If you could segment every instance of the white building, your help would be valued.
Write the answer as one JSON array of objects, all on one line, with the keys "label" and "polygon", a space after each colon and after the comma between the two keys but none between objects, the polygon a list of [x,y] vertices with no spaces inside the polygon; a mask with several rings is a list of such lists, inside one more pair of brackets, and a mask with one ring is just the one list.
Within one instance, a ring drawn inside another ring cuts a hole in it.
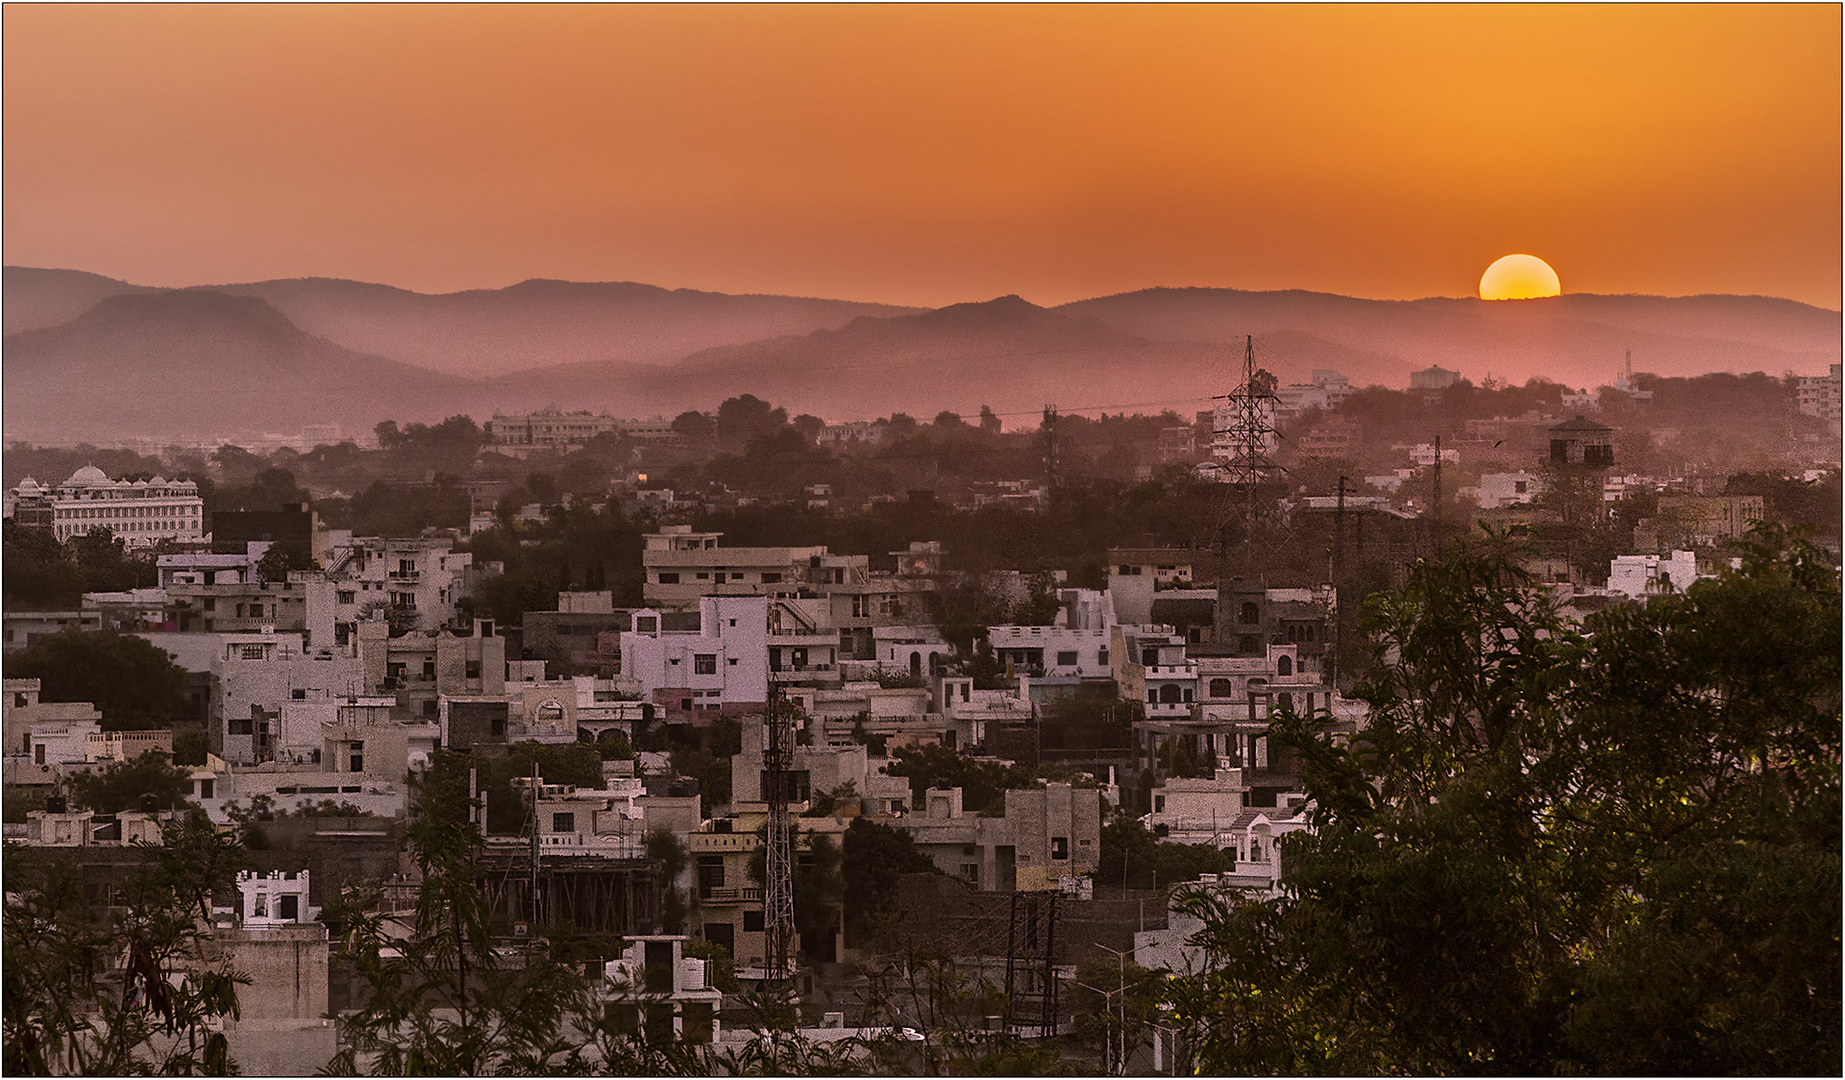
[{"label": "white building", "polygon": [[1683,591],[1698,579],[1695,555],[1689,551],[1673,551],[1669,557],[1650,555],[1623,555],[1612,559],[1607,586],[1607,591],[1641,599],[1667,591]]},{"label": "white building", "polygon": [[60,541],[87,534],[96,528],[106,528],[132,548],[151,546],[166,540],[198,542],[204,538],[203,502],[193,481],[170,481],[157,475],[150,480],[112,480],[95,466],[84,466],[50,492],[28,476],[12,493],[16,505],[49,502],[53,535]]},{"label": "white building", "polygon": [[1543,492],[1543,478],[1537,474],[1526,471],[1504,473],[1490,473],[1482,475],[1477,486],[1477,503],[1481,509],[1497,509],[1509,506],[1530,504]]},{"label": "white building", "polygon": [[1329,413],[1338,408],[1354,391],[1345,376],[1334,370],[1314,370],[1310,383],[1289,385],[1275,389],[1277,418],[1286,421],[1314,409]]},{"label": "white building", "polygon": [[635,629],[621,634],[622,678],[638,683],[643,700],[688,713],[721,711],[733,713],[759,709],[766,703],[769,677],[768,599],[760,596],[707,596],[699,599],[699,629],[691,631],[663,631],[661,614],[655,609],[640,609],[632,618]]}]

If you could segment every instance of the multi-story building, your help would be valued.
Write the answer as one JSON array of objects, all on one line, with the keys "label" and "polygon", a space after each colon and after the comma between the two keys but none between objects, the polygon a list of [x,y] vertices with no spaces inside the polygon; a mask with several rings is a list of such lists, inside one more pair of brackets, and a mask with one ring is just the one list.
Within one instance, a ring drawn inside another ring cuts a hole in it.
[{"label": "multi-story building", "polygon": [[364,665],[355,650],[305,649],[301,634],[277,633],[218,634],[218,650],[211,658],[212,692],[208,728],[212,751],[230,763],[251,765],[273,759],[280,735],[283,704],[352,696],[365,691]]},{"label": "multi-story building", "polygon": [[583,411],[563,412],[553,407],[527,414],[505,415],[496,412],[485,426],[490,445],[497,451],[532,449],[561,450],[583,446],[598,435],[622,433],[623,422],[605,414],[598,415]]},{"label": "multi-story building", "polygon": [[1292,419],[1314,409],[1324,412],[1334,411],[1352,395],[1353,389],[1344,375],[1333,370],[1315,370],[1309,383],[1277,387],[1275,391],[1277,419],[1284,421]]},{"label": "multi-story building", "polygon": [[489,568],[475,569],[471,554],[452,551],[452,541],[446,538],[354,538],[349,531],[335,530],[328,534],[323,562],[325,579],[334,584],[332,622],[337,642],[356,633],[356,625],[381,611],[395,630],[432,630],[453,620],[458,599],[470,593]]},{"label": "multi-story building", "polygon": [[1170,626],[1148,625],[1130,627],[1118,625],[1112,628],[1111,647],[1112,671],[1123,700],[1143,701],[1147,718],[1190,718],[1198,687],[1199,671],[1197,663],[1187,657],[1187,639]]},{"label": "multi-story building", "polygon": [[993,817],[970,813],[963,808],[961,788],[927,790],[923,806],[889,823],[911,835],[919,851],[933,860],[942,872],[965,880],[976,889],[1007,892],[1057,889],[1062,879],[1094,873],[1100,859],[1101,793],[1098,788],[1075,788],[1065,783],[1050,783],[1041,789],[1016,789],[1005,792],[1003,816]]},{"label": "multi-story building", "polygon": [[166,541],[200,542],[204,536],[203,502],[193,481],[171,481],[158,476],[148,480],[113,480],[94,466],[84,466],[50,492],[28,476],[13,492],[16,516],[25,512],[32,521],[43,522],[48,512],[54,537],[60,541],[87,534],[96,528],[106,528],[132,548],[148,547]]},{"label": "multi-story building", "polygon": [[1413,391],[1440,391],[1456,383],[1460,378],[1460,373],[1436,366],[1411,372],[1409,388]]},{"label": "multi-story building", "polygon": [[1765,502],[1761,495],[1727,496],[1660,495],[1655,516],[1636,529],[1635,544],[1644,550],[1668,550],[1679,545],[1708,546],[1741,539],[1765,514]]},{"label": "multi-story building", "polygon": [[1842,416],[1842,364],[1831,364],[1827,375],[1801,377],[1797,384],[1797,408],[1800,413],[1836,422],[1840,421]]},{"label": "multi-story building", "polygon": [[698,630],[665,631],[661,612],[649,608],[634,612],[634,630],[621,635],[622,677],[638,684],[643,700],[686,715],[712,713],[730,715],[762,708],[768,700],[769,664],[768,599],[761,596],[708,596],[700,598]]}]

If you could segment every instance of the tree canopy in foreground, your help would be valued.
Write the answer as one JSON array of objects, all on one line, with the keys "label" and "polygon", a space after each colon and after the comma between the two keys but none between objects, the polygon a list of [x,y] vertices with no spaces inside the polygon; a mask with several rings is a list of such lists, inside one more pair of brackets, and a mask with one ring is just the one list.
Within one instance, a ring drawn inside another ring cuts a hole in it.
[{"label": "tree canopy in foreground", "polygon": [[1387,662],[1360,692],[1374,708],[1370,728],[1347,741],[1330,735],[1316,717],[1288,717],[1274,724],[1273,738],[1300,751],[1316,828],[1283,841],[1287,888],[1273,901],[1194,895],[1209,969],[1174,983],[1175,1014],[1193,1030],[1204,1073],[1836,1074],[1840,1067],[1840,595],[1837,575],[1818,548],[1769,530],[1757,533],[1741,569],[1640,605],[1613,606],[1576,627],[1521,573],[1502,540],[1419,568],[1399,593],[1370,601],[1365,619]]}]

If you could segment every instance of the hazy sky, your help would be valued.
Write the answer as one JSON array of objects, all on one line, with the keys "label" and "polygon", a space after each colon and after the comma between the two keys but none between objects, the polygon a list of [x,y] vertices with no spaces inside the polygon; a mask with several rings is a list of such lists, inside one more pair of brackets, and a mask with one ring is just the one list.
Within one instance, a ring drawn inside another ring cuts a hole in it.
[{"label": "hazy sky", "polygon": [[11,264],[80,268],[151,285],[326,275],[439,292],[546,277],[935,304],[1015,293],[1045,304],[1157,285],[1305,288],[1384,298],[1471,294],[1495,257],[1528,251],[1555,266],[1566,292],[1757,293],[1841,306],[1841,25],[1838,5],[1429,7],[120,6],[7,5],[4,9],[4,259]]}]

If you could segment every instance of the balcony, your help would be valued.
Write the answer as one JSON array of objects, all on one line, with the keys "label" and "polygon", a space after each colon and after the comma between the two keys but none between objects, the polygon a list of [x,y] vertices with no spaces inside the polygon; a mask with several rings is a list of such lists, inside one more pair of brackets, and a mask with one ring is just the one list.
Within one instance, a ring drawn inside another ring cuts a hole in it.
[{"label": "balcony", "polygon": [[1188,680],[1195,679],[1198,675],[1198,667],[1196,663],[1188,662],[1187,663],[1164,665],[1146,665],[1144,669],[1145,679],[1179,679]]},{"label": "balcony", "polygon": [[396,583],[414,583],[420,581],[421,573],[415,570],[395,570],[387,573],[388,581]]},{"label": "balcony", "polygon": [[755,886],[742,886],[740,887],[719,887],[701,890],[701,900],[707,903],[719,904],[728,903],[759,903],[762,899],[762,888]]},{"label": "balcony", "polygon": [[1185,719],[1191,716],[1193,708],[1193,702],[1175,702],[1169,703],[1149,702],[1144,705],[1146,717],[1151,718],[1174,718]]}]

